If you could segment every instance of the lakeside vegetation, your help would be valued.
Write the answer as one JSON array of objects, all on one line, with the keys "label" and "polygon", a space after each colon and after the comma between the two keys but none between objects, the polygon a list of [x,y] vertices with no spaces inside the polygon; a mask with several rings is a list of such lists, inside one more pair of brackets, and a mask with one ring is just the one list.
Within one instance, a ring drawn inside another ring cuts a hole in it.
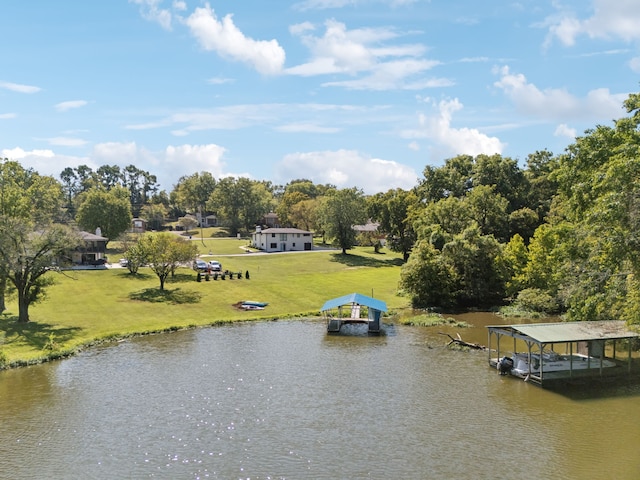
[{"label": "lakeside vegetation", "polygon": [[[632,94],[623,104],[629,116],[586,132],[558,156],[544,149],[528,155],[524,162],[497,154],[461,155],[444,160],[442,167],[426,166],[416,186],[408,190],[398,188],[367,196],[361,189],[319,185],[308,179],[296,179],[284,185],[241,177],[214,178],[209,171],[182,176],[171,192],[160,191],[154,176],[133,166],[66,167],[59,180],[22,167],[18,162],[4,158],[0,163],[0,312],[2,316],[0,363],[28,362],[69,353],[83,345],[108,338],[251,318],[274,318],[315,313],[326,297],[362,290],[388,300],[392,307],[400,303],[427,311],[501,308],[503,314],[540,312],[580,321],[622,319],[631,325],[640,324],[640,186],[640,94]],[[247,238],[256,227],[285,226],[285,230],[271,230],[270,244],[275,248],[291,233],[314,234],[341,252],[318,251],[304,254],[271,256],[252,255]],[[197,254],[207,260],[225,254],[224,269],[251,274],[251,280],[195,283],[193,271],[185,267]],[[60,265],[99,265],[107,243],[109,260],[126,259],[128,271],[74,272],[57,277],[50,271]],[[231,305],[247,298],[270,302],[269,312],[237,312]],[[222,226],[216,229],[197,229],[202,224]],[[378,255],[383,245],[390,249]]]},{"label": "lakeside vegetation", "polygon": [[[253,320],[268,320],[318,315],[325,300],[356,291],[383,299],[391,311],[408,306],[408,299],[398,296],[397,289],[402,261],[400,255],[389,251],[377,255],[371,247],[354,249],[347,256],[333,250],[280,254],[250,254],[227,256],[220,253],[241,240],[215,239],[210,246],[215,255],[204,257],[221,261],[225,270],[250,272],[250,279],[196,281],[196,272],[189,268],[179,268],[174,278],[168,277],[164,292],[159,290],[157,278],[148,268],[142,268],[136,276],[124,268],[81,270],[68,270],[61,273],[50,273],[56,282],[47,289],[46,299],[32,306],[30,323],[19,322],[16,315],[17,305],[10,301],[0,323],[0,349],[3,353],[6,367],[34,363],[71,354],[87,345],[135,335],[231,322]],[[232,305],[242,300],[258,300],[270,303],[265,310],[242,311]]]}]

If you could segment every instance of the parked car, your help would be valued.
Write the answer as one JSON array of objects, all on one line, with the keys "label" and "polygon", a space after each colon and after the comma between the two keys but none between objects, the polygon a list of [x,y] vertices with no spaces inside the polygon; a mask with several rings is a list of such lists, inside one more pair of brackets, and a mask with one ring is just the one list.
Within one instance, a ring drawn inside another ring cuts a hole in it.
[{"label": "parked car", "polygon": [[123,267],[127,267],[128,265],[128,260],[125,258],[121,258],[119,261],[120,266]]},{"label": "parked car", "polygon": [[214,272],[218,272],[222,271],[222,267],[220,262],[212,260],[208,262],[209,268]]},{"label": "parked car", "polygon": [[202,260],[196,259],[193,263],[193,269],[196,271],[205,272],[209,270],[209,266],[206,262]]}]

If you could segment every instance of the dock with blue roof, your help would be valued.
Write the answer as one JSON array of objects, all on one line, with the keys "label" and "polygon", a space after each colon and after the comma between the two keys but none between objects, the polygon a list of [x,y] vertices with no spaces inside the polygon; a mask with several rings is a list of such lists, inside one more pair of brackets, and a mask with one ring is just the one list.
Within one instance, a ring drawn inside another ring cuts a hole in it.
[{"label": "dock with blue roof", "polygon": [[384,301],[371,297],[357,293],[354,293],[326,301],[321,310],[324,316],[327,320],[327,331],[330,333],[339,333],[343,325],[358,323],[364,323],[368,324],[368,332],[374,334],[379,334],[382,326],[382,314],[387,311],[387,306]]}]

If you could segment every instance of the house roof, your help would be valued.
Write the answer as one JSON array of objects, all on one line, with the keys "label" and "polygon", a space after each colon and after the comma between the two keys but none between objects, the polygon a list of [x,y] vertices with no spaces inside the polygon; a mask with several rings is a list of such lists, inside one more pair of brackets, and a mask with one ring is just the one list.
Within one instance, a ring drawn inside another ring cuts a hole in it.
[{"label": "house roof", "polygon": [[379,227],[379,223],[369,222],[363,225],[353,225],[353,227],[352,227],[355,231],[362,232],[377,232]]},{"label": "house roof", "polygon": [[261,230],[260,232],[255,232],[258,233],[304,233],[309,234],[312,232],[295,228],[281,228],[273,227],[275,228],[270,228]]},{"label": "house roof", "polygon": [[108,238],[97,235],[84,231],[80,231],[79,233],[83,240],[88,241],[108,241]]},{"label": "house roof", "polygon": [[576,342],[596,340],[608,340],[628,338],[640,338],[640,332],[631,330],[624,321],[585,321],[581,322],[567,322],[496,326],[488,326],[489,329],[506,335],[518,337],[526,337],[538,343],[553,343]]},{"label": "house roof", "polygon": [[362,305],[375,310],[386,312],[387,308],[386,303],[383,301],[357,293],[354,293],[326,301],[320,311],[325,311],[345,305],[355,304]]}]

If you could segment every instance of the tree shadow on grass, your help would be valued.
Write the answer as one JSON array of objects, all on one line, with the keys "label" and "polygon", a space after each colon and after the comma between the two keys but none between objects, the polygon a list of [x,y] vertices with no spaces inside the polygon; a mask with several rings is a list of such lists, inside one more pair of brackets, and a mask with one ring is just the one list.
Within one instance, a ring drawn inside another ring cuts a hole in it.
[{"label": "tree shadow on grass", "polygon": [[375,258],[349,254],[335,253],[330,255],[331,261],[343,264],[350,267],[380,267],[401,266],[405,263],[399,258],[395,257],[389,258],[384,258],[381,254],[380,258]]},{"label": "tree shadow on grass", "polygon": [[137,292],[133,292],[128,296],[132,300],[142,301],[152,303],[186,304],[199,303],[203,295],[198,292],[190,291],[185,291],[178,288],[172,290],[168,289],[161,290],[157,287],[155,288],[148,288]]},{"label": "tree shadow on grass", "polygon": [[151,279],[155,275],[151,273],[142,273],[139,271],[133,275],[128,269],[122,269],[116,274],[123,278],[133,280],[137,280],[144,281]]},{"label": "tree shadow on grass", "polygon": [[17,316],[3,318],[0,322],[0,335],[4,332],[4,337],[14,343],[22,343],[36,349],[44,349],[46,346],[53,347],[52,341],[60,345],[73,339],[82,329],[78,327],[55,327],[50,324],[31,321],[27,322],[19,322]]},{"label": "tree shadow on grass", "polygon": [[167,283],[181,283],[192,282],[196,281],[197,274],[198,273],[194,272],[190,274],[182,273],[177,273],[173,276],[169,275],[166,280]]},{"label": "tree shadow on grass", "polygon": [[[131,274],[128,270],[124,270],[117,274],[121,277],[127,279],[143,281],[147,281],[158,277],[152,272],[148,273],[148,268],[146,272],[139,272],[135,274]],[[169,275],[166,280],[166,283],[182,283],[191,282],[195,281],[196,277],[195,272],[193,274],[181,273],[177,273],[173,276]]]}]

